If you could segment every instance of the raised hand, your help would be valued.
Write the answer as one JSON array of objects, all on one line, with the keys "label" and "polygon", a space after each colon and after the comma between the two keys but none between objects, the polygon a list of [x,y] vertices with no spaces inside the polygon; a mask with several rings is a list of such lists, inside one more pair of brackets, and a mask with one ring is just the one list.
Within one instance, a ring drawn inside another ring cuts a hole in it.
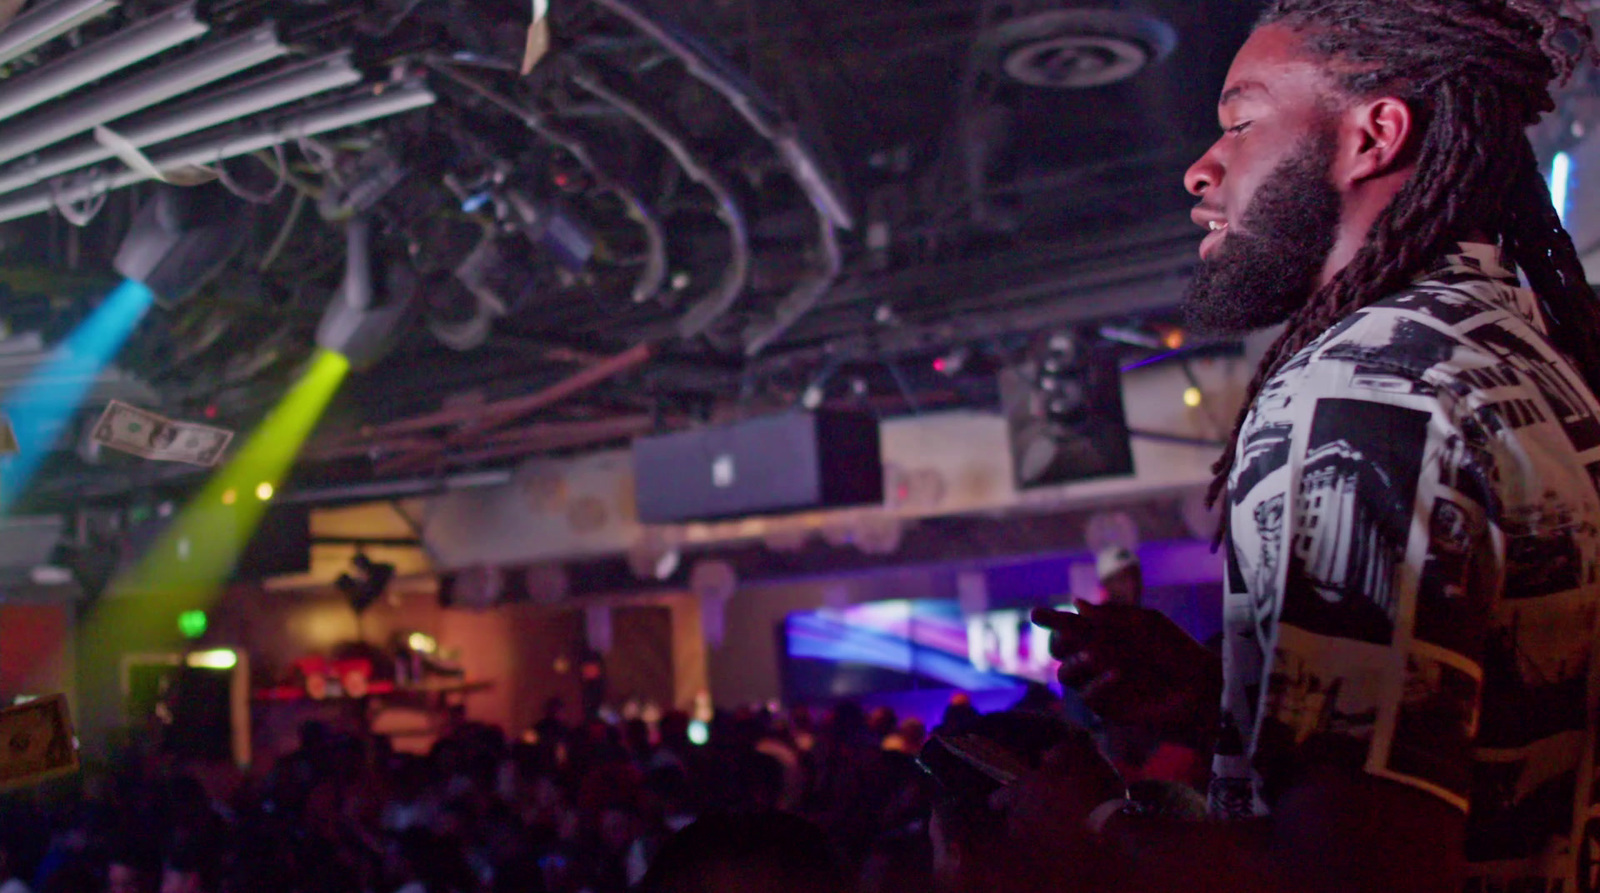
[{"label": "raised hand", "polygon": [[1109,724],[1204,733],[1210,733],[1219,706],[1221,687],[1221,661],[1159,611],[1126,605],[1096,605],[1078,602],[1079,614],[1042,609],[1033,612],[1033,623],[1051,630],[1051,654],[1063,663],[1058,676],[1063,686],[1076,690],[1086,705]]}]

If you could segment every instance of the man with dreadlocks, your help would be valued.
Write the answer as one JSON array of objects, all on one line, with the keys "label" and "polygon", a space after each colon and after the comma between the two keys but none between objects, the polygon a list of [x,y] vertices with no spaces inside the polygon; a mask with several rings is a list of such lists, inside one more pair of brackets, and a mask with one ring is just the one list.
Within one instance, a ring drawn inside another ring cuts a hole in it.
[{"label": "man with dreadlocks", "polygon": [[[1274,0],[1231,68],[1218,105],[1224,134],[1186,174],[1196,222],[1208,230],[1185,306],[1196,325],[1232,332],[1287,324],[1257,373],[1211,494],[1224,505],[1227,586],[1223,667],[1156,614],[1133,607],[1084,606],[1078,614],[1041,613],[1068,684],[1109,724],[1135,723],[1175,736],[1198,724],[1220,728],[1212,801],[1220,823],[1158,848],[1181,857],[1186,886],[1207,877],[1230,889],[1252,874],[1275,889],[1593,892],[1600,884],[1600,842],[1584,832],[1600,809],[1595,742],[1600,665],[1594,654],[1600,603],[1600,306],[1554,209],[1525,130],[1554,107],[1550,91],[1593,54],[1584,13],[1561,0]],[[1039,775],[1005,793],[1015,816],[1038,816],[1045,791],[1063,813],[1105,817],[1063,778]],[[1128,818],[1124,836],[1148,844],[1151,831]]]}]

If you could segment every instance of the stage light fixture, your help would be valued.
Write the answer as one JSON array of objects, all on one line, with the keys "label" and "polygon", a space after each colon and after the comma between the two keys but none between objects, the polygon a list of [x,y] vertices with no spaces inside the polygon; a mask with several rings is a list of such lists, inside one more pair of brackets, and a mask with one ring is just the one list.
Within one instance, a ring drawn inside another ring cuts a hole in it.
[{"label": "stage light fixture", "polygon": [[1202,405],[1204,398],[1202,391],[1197,387],[1191,387],[1186,389],[1183,395],[1183,401],[1186,406],[1190,408],[1197,408]]},{"label": "stage light fixture", "polygon": [[277,38],[272,26],[263,26],[235,38],[208,46],[170,64],[111,86],[41,114],[0,127],[0,162],[16,159],[91,129],[224,79],[286,54],[289,50]]},{"label": "stage light fixture", "polygon": [[[151,166],[157,171],[209,165],[266,149],[306,136],[314,136],[429,106],[436,101],[436,96],[418,81],[396,85],[385,85],[368,89],[361,96],[329,107],[229,132],[151,156]],[[85,202],[102,194],[152,179],[149,171],[127,169],[98,181],[91,179],[57,188],[37,187],[17,193],[0,204],[0,223],[47,212],[61,203]]]},{"label": "stage light fixture", "polygon": [[[350,63],[349,52],[340,52],[292,66],[242,84],[200,96],[176,106],[117,122],[115,133],[136,148],[143,149],[359,82],[362,76]],[[97,141],[85,140],[0,169],[0,195],[13,193],[52,178],[115,157],[115,151]]]},{"label": "stage light fixture", "polygon": [[163,304],[171,305],[192,294],[223,268],[243,246],[248,231],[235,220],[237,200],[217,184],[192,188],[161,186],[137,213],[112,263],[116,271],[130,280],[144,283]]},{"label": "stage light fixture", "polygon": [[5,120],[206,34],[210,27],[198,18],[195,5],[192,1],[141,21],[45,66],[6,82],[0,89],[0,120]]},{"label": "stage light fixture", "polygon": [[271,501],[275,493],[275,489],[272,483],[268,482],[263,482],[257,486],[255,492],[257,499],[263,502]]},{"label": "stage light fixture", "polygon": [[384,264],[377,271],[371,239],[371,221],[358,216],[346,224],[347,244],[346,275],[316,331],[316,342],[320,348],[342,355],[357,369],[369,369],[386,355],[414,314],[420,289],[419,279],[407,262],[397,261]]},{"label": "stage light fixture", "polygon": [[87,23],[107,14],[120,5],[120,0],[57,0],[38,5],[14,19],[0,34],[0,64],[5,64]]},{"label": "stage light fixture", "polygon": [[341,575],[335,583],[350,602],[357,614],[363,613],[381,597],[397,572],[394,564],[372,562],[364,553],[358,552],[352,560],[352,572]]},{"label": "stage light fixture", "polygon": [[492,333],[495,318],[500,314],[462,284],[452,272],[443,272],[428,278],[423,287],[424,302],[426,306],[426,324],[430,332],[442,343],[453,350],[464,352],[474,350],[484,345]]}]

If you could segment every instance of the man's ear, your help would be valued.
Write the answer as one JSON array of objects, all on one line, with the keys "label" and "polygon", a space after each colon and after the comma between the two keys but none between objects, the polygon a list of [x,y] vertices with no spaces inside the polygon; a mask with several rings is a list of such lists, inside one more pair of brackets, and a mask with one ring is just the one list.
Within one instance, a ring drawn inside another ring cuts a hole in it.
[{"label": "man's ear", "polygon": [[1410,106],[1405,101],[1395,97],[1383,97],[1378,99],[1357,103],[1338,115],[1338,151],[1333,170],[1335,185],[1344,189],[1400,171],[1409,165],[1414,154],[1414,144],[1418,135],[1416,118]]}]

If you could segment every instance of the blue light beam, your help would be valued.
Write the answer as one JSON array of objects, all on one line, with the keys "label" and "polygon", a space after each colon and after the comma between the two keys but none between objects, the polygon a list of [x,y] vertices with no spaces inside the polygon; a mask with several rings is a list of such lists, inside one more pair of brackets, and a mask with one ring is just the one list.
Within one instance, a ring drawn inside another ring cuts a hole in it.
[{"label": "blue light beam", "polygon": [[152,292],[143,284],[129,280],[115,289],[95,312],[65,339],[33,372],[30,377],[11,391],[0,405],[16,432],[20,452],[7,458],[0,467],[0,515],[9,511],[32,479],[102,371],[113,360],[154,301]]}]

